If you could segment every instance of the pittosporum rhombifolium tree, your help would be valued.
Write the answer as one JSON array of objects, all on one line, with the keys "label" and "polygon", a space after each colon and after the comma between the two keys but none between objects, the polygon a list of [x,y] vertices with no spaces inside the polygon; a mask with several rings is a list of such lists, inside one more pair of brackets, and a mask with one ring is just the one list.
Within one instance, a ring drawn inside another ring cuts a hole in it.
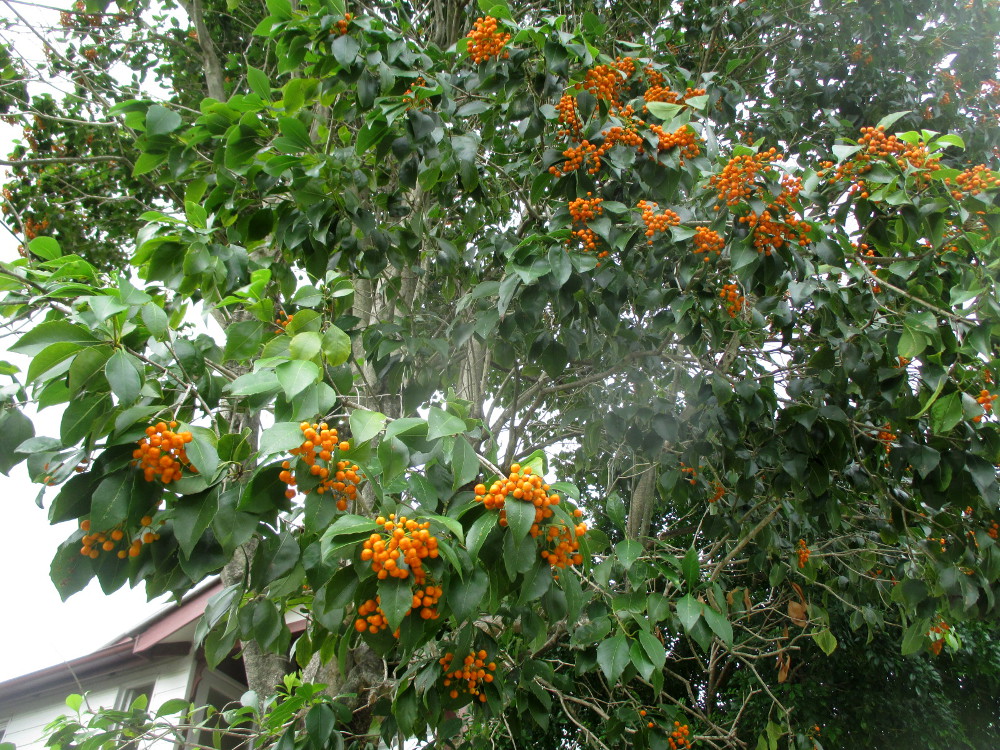
[{"label": "pittosporum rhombifolium tree", "polygon": [[[836,678],[918,671],[964,712],[955,665],[997,620],[1000,434],[992,406],[1000,373],[997,43],[1000,21],[995,2],[786,3],[782,2],[569,3],[559,16],[538,4],[344,5],[342,0],[268,0],[265,6],[211,3],[77,3],[52,31],[44,75],[67,82],[71,96],[35,92],[10,49],[3,59],[2,115],[25,130],[10,159],[2,209],[24,257],[0,267],[1,305],[27,367],[6,366],[0,469],[25,461],[51,519],[78,527],[53,556],[52,580],[65,598],[96,577],[107,592],[128,585],[181,595],[214,574],[223,580],[198,632],[210,664],[241,650],[256,701],[226,716],[262,744],[359,749],[425,737],[436,747],[816,748],[860,741]],[[996,740],[996,708],[980,727],[938,723],[923,736],[936,748]],[[107,732],[148,730],[141,705],[134,716],[104,716]],[[67,718],[52,742],[82,741],[86,724]],[[293,637],[288,612],[307,624]],[[40,409],[36,428],[20,410]]]}]

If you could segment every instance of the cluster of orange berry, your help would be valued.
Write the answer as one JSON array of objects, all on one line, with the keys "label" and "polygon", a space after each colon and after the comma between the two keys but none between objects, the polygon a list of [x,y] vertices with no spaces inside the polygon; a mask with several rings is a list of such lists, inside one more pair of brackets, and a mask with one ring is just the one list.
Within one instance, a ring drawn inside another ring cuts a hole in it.
[{"label": "cluster of orange berry", "polygon": [[585,198],[577,198],[569,202],[568,209],[573,221],[579,223],[585,223],[604,213],[601,205],[603,198],[593,198],[591,192],[588,191]]},{"label": "cluster of orange berry", "polygon": [[554,524],[549,526],[545,541],[553,547],[550,549],[542,548],[540,555],[552,568],[565,568],[571,565],[582,565],[583,558],[579,551],[579,543],[576,537],[583,536],[586,532],[586,524],[577,524],[572,533],[566,525]]},{"label": "cluster of orange berry", "polygon": [[672,132],[666,132],[660,125],[650,125],[650,130],[658,137],[657,148],[659,152],[670,150],[675,147],[679,147],[680,153],[679,165],[683,166],[686,158],[693,158],[701,154],[698,136],[689,125],[682,125]]},{"label": "cluster of orange berry", "polygon": [[621,126],[613,126],[601,132],[605,140],[605,144],[609,149],[615,145],[628,146],[637,149],[637,153],[644,153],[643,138],[639,134],[638,129],[640,125],[645,125],[644,121],[634,116],[634,111],[630,104],[612,112],[617,117],[625,124]]},{"label": "cluster of orange berry", "polygon": [[414,89],[418,88],[425,87],[426,83],[424,77],[418,76],[412,85],[407,88],[402,97],[402,102],[412,109],[416,108],[419,109],[425,108],[428,104],[427,100],[417,100],[414,94]]},{"label": "cluster of orange berry", "polygon": [[[982,389],[980,393],[976,398],[976,402],[980,404],[980,405],[988,416],[993,410],[993,403],[998,397],[998,395],[991,395],[987,389]],[[982,415],[973,416],[973,421],[979,423],[982,419]]]},{"label": "cluster of orange berry", "polygon": [[[860,128],[861,136],[857,142],[865,148],[862,157],[872,158],[877,157],[896,157],[913,151],[914,147],[901,140],[895,135],[887,135],[884,126],[864,127]],[[917,153],[918,157],[923,155]]]},{"label": "cluster of orange berry", "polygon": [[695,234],[693,238],[694,249],[693,251],[695,255],[702,255],[705,263],[709,262],[712,253],[719,257],[725,246],[725,242],[719,233],[714,230],[701,226],[695,228]]},{"label": "cluster of orange berry", "polygon": [[584,88],[597,98],[612,102],[617,102],[619,90],[622,81],[621,72],[618,68],[602,64],[594,67],[586,72],[584,82],[576,85],[578,89]]},{"label": "cluster of orange berry", "polygon": [[[542,481],[541,477],[533,473],[531,467],[522,467],[516,463],[511,466],[509,475],[492,483],[488,490],[484,483],[475,486],[476,501],[483,503],[488,510],[500,510],[500,525],[506,527],[508,523],[505,505],[508,498],[531,504],[535,509],[535,517],[530,529],[531,537],[538,538],[542,533],[542,525],[554,515],[551,506],[560,504],[561,498],[555,494],[549,495],[550,486]],[[579,538],[586,534],[587,526],[582,522],[576,524],[572,530],[564,524],[551,524],[543,537],[543,542],[552,545],[552,549],[543,548],[540,554],[553,568],[564,568],[571,564],[581,564],[583,560],[579,552]],[[582,518],[582,510],[573,507],[571,514],[576,519]]]},{"label": "cluster of orange berry", "polygon": [[852,51],[850,57],[851,61],[856,63],[861,62],[865,65],[871,64],[873,60],[873,55],[869,52],[866,53],[862,43],[858,43]]},{"label": "cluster of orange berry", "polygon": [[[933,172],[940,169],[940,157],[930,155],[923,141],[913,144],[908,144],[894,135],[886,135],[884,126],[861,128],[861,136],[858,141],[865,149],[839,166],[830,181],[852,178],[851,194],[860,192],[860,198],[867,198],[867,187],[857,176],[871,170],[873,160],[882,159],[890,159],[901,169],[911,168]],[[918,185],[926,185],[930,178],[930,174],[917,174]],[[827,168],[833,165],[829,162],[823,162],[822,167]]]},{"label": "cluster of orange berry", "polygon": [[350,23],[354,16],[350,13],[346,13],[344,17],[336,22],[335,26],[335,30],[331,30],[331,34],[335,33],[342,36],[347,34]]},{"label": "cluster of orange berry", "polygon": [[600,171],[602,164],[602,156],[608,149],[603,146],[599,147],[592,144],[587,140],[583,140],[578,146],[571,146],[564,150],[562,154],[566,161],[560,166],[554,165],[549,167],[549,172],[555,176],[559,177],[580,169],[587,165],[587,172],[593,175]]},{"label": "cluster of orange berry", "polygon": [[898,435],[892,432],[890,423],[888,423],[876,434],[876,439],[884,444],[886,453],[891,453],[891,444],[898,439]]},{"label": "cluster of orange berry", "polygon": [[724,301],[723,303],[727,312],[731,318],[735,318],[742,310],[745,304],[745,297],[739,293],[736,283],[724,284],[718,296]]},{"label": "cluster of orange berry", "polygon": [[196,469],[190,465],[184,446],[192,441],[192,434],[186,430],[175,434],[172,429],[177,427],[177,421],[171,421],[169,425],[163,422],[145,428],[146,436],[138,441],[138,446],[133,452],[133,465],[142,468],[145,481],[151,482],[158,478],[164,484],[180,479],[185,468],[192,473],[197,473]]},{"label": "cluster of orange berry", "polygon": [[[571,245],[574,238],[579,241],[584,252],[596,252],[598,236],[594,231],[588,228],[572,229],[570,239],[568,239],[566,244]],[[599,258],[605,257],[609,254],[606,249],[597,254]]]},{"label": "cluster of orange berry", "polygon": [[[380,597],[367,600],[358,607],[358,617],[355,621],[355,630],[360,633],[368,632],[374,635],[388,627],[388,621],[383,611],[380,606]],[[393,634],[396,638],[400,637],[398,628]]]},{"label": "cluster of orange berry", "polygon": [[950,86],[952,93],[958,93],[962,88],[962,82],[960,78],[947,71],[940,71],[938,75],[945,85]]},{"label": "cluster of orange berry", "polygon": [[293,321],[294,315],[289,315],[283,310],[279,310],[278,315],[275,321],[276,324],[279,328],[284,329]]},{"label": "cluster of orange berry", "polygon": [[370,535],[369,539],[364,542],[361,557],[361,561],[370,562],[372,569],[380,580],[390,577],[405,579],[412,573],[414,582],[419,586],[426,584],[426,573],[423,567],[423,559],[438,557],[438,539],[428,531],[430,522],[419,523],[402,515],[397,521],[395,514],[390,514],[387,519],[381,516],[376,519],[376,524],[384,529],[385,535],[377,532]]},{"label": "cluster of orange berry", "polygon": [[675,721],[674,728],[668,738],[668,745],[671,750],[685,750],[691,747],[689,736],[690,731],[688,725]]},{"label": "cluster of orange berry", "polygon": [[689,484],[693,485],[697,483],[697,479],[698,471],[693,467],[688,467],[682,462],[680,462],[681,472],[684,478]]},{"label": "cluster of orange berry", "polygon": [[869,262],[868,258],[874,258],[875,254],[872,248],[867,243],[858,243],[851,241],[851,246],[860,257],[863,262]]},{"label": "cluster of orange berry", "polygon": [[618,56],[615,62],[615,67],[623,74],[626,79],[635,74],[637,68],[635,59],[629,56],[624,57]]},{"label": "cluster of orange berry", "polygon": [[[1000,177],[982,164],[966,169],[954,178],[954,188],[951,193],[956,200],[961,200],[965,195],[974,196],[984,191],[1000,187]],[[952,178],[945,178],[945,185],[952,185]]]},{"label": "cluster of orange berry", "polygon": [[758,188],[755,182],[758,173],[766,173],[772,170],[771,162],[782,159],[784,155],[779,153],[773,147],[768,150],[757,154],[749,154],[732,157],[718,175],[714,175],[710,178],[708,186],[717,190],[718,200],[723,201],[729,206],[734,206],[757,192]]},{"label": "cluster of orange berry", "polygon": [[996,540],[1000,534],[1000,524],[996,521],[992,521],[991,526],[987,529],[987,533],[990,538]]},{"label": "cluster of orange berry", "polygon": [[575,96],[564,94],[555,106],[558,114],[557,120],[562,127],[556,133],[561,137],[578,137],[582,130],[582,123],[579,117]]},{"label": "cluster of orange berry", "polygon": [[709,498],[708,503],[714,503],[721,499],[725,494],[725,489],[723,485],[719,482],[716,481],[712,483],[713,495]]},{"label": "cluster of orange berry", "polygon": [[950,630],[950,626],[942,619],[938,624],[931,626],[927,634],[932,639],[929,649],[935,655],[939,655],[944,645],[944,637]]},{"label": "cluster of orange berry", "polygon": [[646,227],[645,235],[649,238],[647,244],[652,245],[656,232],[665,232],[670,226],[678,226],[680,223],[680,216],[671,210],[667,209],[658,214],[654,211],[659,206],[654,202],[649,202],[645,200],[640,200],[636,206],[641,210],[641,218]]},{"label": "cluster of orange berry", "polygon": [[492,58],[501,59],[509,59],[509,51],[504,49],[512,35],[498,31],[498,20],[491,16],[477,18],[472,29],[468,35],[470,40],[468,50],[470,57],[475,64],[485,62]]},{"label": "cluster of orange berry", "polygon": [[769,257],[775,249],[779,249],[787,243],[795,243],[803,247],[809,244],[808,233],[812,228],[809,223],[798,219],[792,214],[787,214],[780,218],[772,214],[770,208],[764,210],[759,216],[753,211],[739,218],[739,222],[746,224],[753,234],[753,244],[757,252]]},{"label": "cluster of orange berry", "polygon": [[26,217],[24,220],[24,229],[26,238],[29,240],[35,239],[39,234],[47,230],[50,224],[48,219],[43,219],[39,222],[34,221],[31,217]]},{"label": "cluster of orange berry", "polygon": [[[304,439],[300,446],[289,451],[292,456],[296,456],[309,466],[309,473],[320,480],[315,490],[319,494],[329,493],[335,497],[338,510],[346,510],[348,502],[356,497],[360,478],[359,467],[345,460],[340,460],[333,464],[333,453],[337,450],[344,452],[350,449],[349,441],[339,441],[338,429],[329,427],[328,423],[314,423],[302,422],[299,426]],[[297,481],[293,473],[291,460],[283,461],[279,479],[289,486],[284,495],[290,499],[295,498]]]},{"label": "cluster of orange berry", "polygon": [[[571,201],[568,206],[571,217],[574,223],[586,223],[603,213],[602,198],[591,198],[592,193],[588,192],[586,198],[578,198]],[[574,239],[578,240],[584,252],[593,252],[597,250],[598,235],[587,226],[571,230],[571,235],[565,244],[570,245]],[[598,257],[602,258],[608,256],[608,251],[598,252]]]},{"label": "cluster of orange berry", "polygon": [[[91,524],[89,519],[80,521],[80,528],[87,533],[82,537],[80,554],[91,559],[96,559],[102,552],[112,552],[119,542],[123,542],[126,537],[125,532],[120,528],[116,528],[109,531],[91,533]],[[130,542],[127,548],[118,549],[116,555],[119,559],[134,558],[140,554],[142,546],[153,542],[159,539],[160,535],[152,529],[153,520],[151,516],[144,516],[140,521],[140,531]]]},{"label": "cluster of orange berry", "polygon": [[804,570],[811,553],[804,539],[800,539],[796,548],[797,562],[799,568]]},{"label": "cluster of orange berry", "polygon": [[[388,621],[380,605],[380,596],[366,601],[358,607],[358,615],[354,624],[355,630],[360,633],[368,632],[374,635],[388,627]],[[412,612],[417,611],[423,620],[438,619],[439,615],[436,606],[443,594],[443,590],[439,586],[429,585],[423,587],[419,587],[414,591],[411,607],[406,611],[405,616],[409,616]],[[397,639],[399,635],[398,628],[393,634]]]},{"label": "cluster of orange berry", "polygon": [[452,662],[454,657],[451,652],[447,652],[437,661],[442,666],[444,687],[451,688],[448,694],[451,699],[457,699],[459,695],[458,686],[453,686],[453,682],[459,683],[470,696],[478,697],[479,702],[486,702],[487,698],[481,687],[482,683],[493,683],[496,666],[495,662],[487,662],[487,653],[484,649],[477,652],[472,652],[464,658],[461,667],[451,671]]}]

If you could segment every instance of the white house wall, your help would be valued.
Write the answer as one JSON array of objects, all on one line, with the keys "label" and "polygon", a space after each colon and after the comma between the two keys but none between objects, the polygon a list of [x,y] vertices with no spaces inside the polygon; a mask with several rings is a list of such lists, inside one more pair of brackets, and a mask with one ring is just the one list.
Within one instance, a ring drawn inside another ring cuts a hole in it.
[{"label": "white house wall", "polygon": [[85,679],[82,687],[69,684],[0,707],[0,724],[7,721],[3,741],[14,743],[19,750],[41,750],[44,746],[45,726],[58,717],[72,712],[65,702],[67,695],[86,691],[87,699],[85,706],[111,708],[115,707],[120,691],[153,683],[154,689],[149,703],[154,710],[169,700],[188,696],[194,669],[194,659],[192,655],[171,658],[137,669],[129,669]]}]

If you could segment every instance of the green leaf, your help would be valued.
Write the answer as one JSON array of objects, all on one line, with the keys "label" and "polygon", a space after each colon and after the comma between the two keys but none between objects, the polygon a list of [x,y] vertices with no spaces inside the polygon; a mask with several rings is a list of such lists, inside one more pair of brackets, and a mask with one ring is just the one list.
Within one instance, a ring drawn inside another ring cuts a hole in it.
[{"label": "green leaf", "polygon": [[954,392],[937,400],[932,407],[930,413],[932,430],[938,434],[945,434],[951,431],[964,417],[961,396],[958,392]]},{"label": "green leaf", "polygon": [[536,507],[531,503],[509,498],[504,505],[509,531],[516,542],[526,537],[535,521]]},{"label": "green leaf", "polygon": [[360,409],[356,409],[351,412],[350,419],[351,436],[355,446],[368,441],[380,432],[381,432],[388,418],[382,413]]},{"label": "green leaf", "polygon": [[678,115],[684,105],[674,103],[662,102],[647,102],[645,106],[651,114],[663,121],[668,122]]},{"label": "green leaf", "polygon": [[58,241],[52,237],[45,236],[35,238],[28,243],[28,248],[31,253],[45,260],[53,260],[62,256],[63,254]]},{"label": "green leaf", "polygon": [[615,549],[616,555],[622,566],[626,571],[630,569],[633,564],[643,553],[643,546],[638,541],[632,540],[623,540],[616,545]]},{"label": "green leaf", "polygon": [[99,343],[99,339],[95,338],[91,332],[83,327],[63,321],[47,321],[36,326],[27,332],[15,343],[7,348],[11,351],[30,356],[35,356],[51,344],[58,343],[72,343],[84,346]]},{"label": "green leaf", "polygon": [[266,74],[261,70],[252,66],[247,66],[247,83],[251,91],[259,96],[266,102],[271,101],[271,89],[269,80]]},{"label": "green leaf", "polygon": [[117,350],[109,359],[105,365],[105,374],[112,391],[122,405],[130,405],[138,398],[142,385],[142,379],[140,373],[137,369],[135,359],[123,351]]},{"label": "green leaf", "polygon": [[811,634],[814,640],[827,656],[831,655],[838,645],[838,641],[832,632],[828,628]]},{"label": "green leaf", "polygon": [[388,621],[390,631],[395,631],[401,624],[407,613],[412,607],[413,597],[409,580],[389,577],[379,581],[377,588],[380,599],[380,606]]},{"label": "green leaf", "polygon": [[174,131],[181,125],[182,119],[179,114],[160,105],[153,104],[147,111],[146,116],[146,134],[149,136],[164,135]]},{"label": "green leaf", "polygon": [[9,471],[23,460],[24,456],[15,454],[15,449],[24,442],[34,437],[35,433],[33,424],[29,418],[15,408],[4,411],[0,419],[0,470],[4,475],[8,475]]},{"label": "green leaf", "polygon": [[[73,342],[61,342],[49,345],[32,359],[26,374],[28,382],[33,382],[52,370],[59,364],[76,355],[82,348],[80,344]],[[61,375],[70,366],[69,362],[52,374],[47,379]]]},{"label": "green leaf", "polygon": [[690,632],[697,623],[701,615],[702,608],[702,604],[690,594],[687,594],[676,602],[677,615],[685,629]]},{"label": "green leaf", "polygon": [[452,489],[456,489],[472,481],[479,475],[480,467],[478,457],[472,447],[464,436],[460,436],[455,439],[455,443],[452,451],[451,462],[454,476]]},{"label": "green leaf", "polygon": [[654,665],[648,658],[638,641],[633,641],[630,645],[629,653],[631,662],[641,677],[645,680],[650,680],[655,669]]},{"label": "green leaf", "polygon": [[926,335],[918,331],[913,330],[904,324],[904,329],[900,337],[897,347],[898,355],[912,360],[918,356],[928,345],[929,341]]},{"label": "green leaf", "polygon": [[434,440],[439,438],[464,432],[466,429],[466,424],[463,420],[437,407],[431,407],[429,410],[428,421],[428,432],[427,436],[428,440]]},{"label": "green leaf", "polygon": [[218,497],[216,488],[208,492],[185,496],[178,499],[174,507],[173,520],[173,528],[174,534],[184,555],[190,558],[195,547],[210,525],[218,510]]},{"label": "green leaf", "polygon": [[558,287],[562,287],[567,281],[573,272],[572,263],[569,254],[565,248],[561,246],[555,245],[549,249],[547,256],[552,275]]},{"label": "green leaf", "polygon": [[942,143],[948,145],[952,145],[964,150],[966,148],[964,140],[956,134],[943,134],[936,139],[936,143]]},{"label": "green leaf", "polygon": [[699,110],[703,110],[709,101],[709,95],[700,95],[686,99],[684,103],[691,108]]},{"label": "green leaf", "polygon": [[615,684],[629,662],[629,644],[627,638],[622,633],[601,642],[597,649],[597,662],[609,683]]},{"label": "green leaf", "polygon": [[893,125],[900,119],[905,116],[911,114],[911,110],[906,110],[904,111],[899,111],[891,113],[883,117],[876,125],[876,129],[881,127],[888,130]]},{"label": "green leaf", "polygon": [[103,424],[103,418],[109,413],[111,406],[110,399],[104,395],[98,395],[85,398],[79,398],[71,401],[63,414],[60,430],[60,436],[64,445],[69,446],[76,444],[89,435],[94,428]]},{"label": "green leaf", "polygon": [[606,505],[606,512],[609,518],[618,529],[624,531],[625,529],[625,508],[623,498],[616,492],[609,495]]},{"label": "green leaf", "polygon": [[321,374],[320,368],[314,363],[309,361],[295,360],[278,365],[275,369],[275,375],[288,400],[291,401],[310,385],[320,380]]},{"label": "green leaf", "polygon": [[197,469],[199,474],[207,481],[212,481],[220,465],[219,457],[214,442],[214,436],[206,430],[197,430],[191,427],[192,439],[185,447],[186,453],[191,464]]},{"label": "green leaf", "polygon": [[346,333],[336,326],[332,325],[326,331],[323,336],[322,343],[322,350],[325,357],[330,366],[336,367],[346,362],[349,358],[352,350],[351,339]]},{"label": "green leaf", "polygon": [[147,153],[141,153],[135,161],[132,173],[133,177],[144,175],[154,170],[166,161],[168,153]]},{"label": "green leaf", "polygon": [[355,38],[351,35],[345,34],[336,37],[331,46],[331,52],[338,63],[345,68],[350,68],[357,59],[360,51],[360,46]]},{"label": "green leaf", "polygon": [[276,392],[282,387],[274,370],[264,369],[257,372],[247,373],[238,377],[227,386],[225,390],[235,396],[245,396]]},{"label": "green leaf", "polygon": [[291,340],[289,344],[289,352],[292,359],[310,361],[315,360],[321,352],[323,341],[323,337],[319,334],[315,332],[303,332],[295,335]]},{"label": "green leaf", "polygon": [[682,569],[688,588],[692,590],[696,587],[700,577],[700,559],[698,551],[694,547],[690,547],[686,552],[681,564]]},{"label": "green leaf", "polygon": [[123,469],[103,479],[94,491],[92,498],[90,516],[91,528],[98,532],[108,530],[125,520],[128,515],[131,495],[134,491],[138,475],[136,471],[129,469]]},{"label": "green leaf", "polygon": [[665,664],[666,658],[666,652],[663,643],[653,635],[644,630],[638,630],[638,639],[641,646],[651,663],[658,669],[662,669]]},{"label": "green leaf", "polygon": [[732,645],[733,639],[733,628],[727,617],[710,606],[703,606],[701,613],[711,629],[726,645]]},{"label": "green leaf", "polygon": [[482,546],[489,534],[497,525],[499,517],[498,513],[493,511],[487,511],[475,521],[469,530],[466,536],[466,548],[472,558],[476,559]]},{"label": "green leaf", "polygon": [[929,629],[929,622],[925,617],[911,623],[904,632],[901,647],[901,655],[908,656],[918,652],[923,649],[926,638],[925,635]]},{"label": "green leaf", "polygon": [[91,560],[81,555],[79,544],[68,543],[59,547],[50,565],[50,577],[58,592],[62,601],[66,601],[71,595],[84,589],[93,577],[94,568]]},{"label": "green leaf", "polygon": [[347,514],[342,516],[325,532],[324,536],[331,539],[342,536],[349,535],[356,535],[362,533],[369,533],[375,530],[375,522],[370,518],[358,515]]},{"label": "green leaf", "polygon": [[483,570],[477,568],[473,574],[463,581],[458,576],[453,576],[448,590],[446,600],[457,621],[461,621],[476,613],[481,612],[489,586],[489,578]]},{"label": "green leaf", "polygon": [[265,456],[288,451],[301,445],[304,438],[298,422],[279,422],[264,430],[261,434],[259,454]]},{"label": "green leaf", "polygon": [[169,318],[164,310],[154,302],[151,301],[142,305],[140,309],[140,315],[143,322],[151,335],[158,340],[162,340],[166,333],[169,327]]}]

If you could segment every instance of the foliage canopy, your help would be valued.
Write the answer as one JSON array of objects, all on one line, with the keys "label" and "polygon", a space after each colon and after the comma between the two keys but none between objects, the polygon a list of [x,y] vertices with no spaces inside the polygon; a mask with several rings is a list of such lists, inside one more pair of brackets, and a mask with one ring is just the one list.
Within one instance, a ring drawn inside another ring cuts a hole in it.
[{"label": "foliage canopy", "polygon": [[[186,4],[187,29],[172,6],[80,4],[64,13],[45,73],[67,77],[75,92],[61,100],[25,87],[16,57],[4,58],[3,116],[26,127],[12,157],[3,210],[25,241],[20,260],[2,265],[3,313],[24,331],[10,350],[32,358],[5,393],[0,469],[25,461],[53,521],[81,522],[53,559],[52,581],[68,597],[95,576],[107,592],[128,584],[180,595],[220,571],[225,587],[203,621],[204,652],[215,663],[244,643],[252,688],[263,698],[285,671],[265,654],[290,654],[306,677],[284,681],[286,695],[259,725],[282,744],[362,748],[417,735],[444,747],[476,747],[502,733],[512,746],[671,747],[809,747],[859,741],[850,703],[830,675],[923,670],[940,695],[958,695],[947,660],[964,658],[963,632],[993,654],[982,628],[997,617],[1000,434],[992,408],[999,336],[997,175],[1000,17],[994,3],[787,3],[571,4],[558,16],[531,4],[426,7],[380,3],[351,15],[340,0],[268,0],[265,8],[235,2]],[[935,728],[942,745],[996,739],[996,699],[978,698],[992,715],[980,728]],[[65,407],[55,435],[37,437],[21,406]],[[284,615],[292,610],[308,623],[294,640]]]}]

